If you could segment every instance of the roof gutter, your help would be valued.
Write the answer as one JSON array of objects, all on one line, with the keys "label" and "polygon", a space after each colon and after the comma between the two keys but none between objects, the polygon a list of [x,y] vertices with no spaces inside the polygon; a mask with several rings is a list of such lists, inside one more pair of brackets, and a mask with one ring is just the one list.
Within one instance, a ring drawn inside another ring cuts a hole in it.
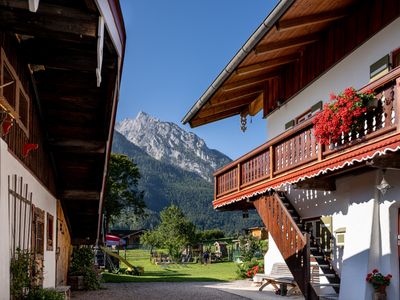
[{"label": "roof gutter", "polygon": [[182,120],[182,124],[187,124],[198,112],[203,106],[212,96],[244,59],[247,55],[254,47],[265,35],[275,24],[279,19],[294,2],[296,0],[281,0],[266,18],[263,22],[251,36],[231,60],[224,69],[213,82],[196,103],[192,107]]}]

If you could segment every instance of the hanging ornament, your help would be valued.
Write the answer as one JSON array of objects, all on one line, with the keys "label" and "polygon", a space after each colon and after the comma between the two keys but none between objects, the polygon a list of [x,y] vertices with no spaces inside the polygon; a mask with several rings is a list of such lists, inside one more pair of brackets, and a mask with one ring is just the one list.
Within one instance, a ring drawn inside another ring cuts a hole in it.
[{"label": "hanging ornament", "polygon": [[23,146],[22,155],[25,157],[27,157],[29,153],[33,150],[34,150],[38,149],[39,145],[37,144],[26,144]]},{"label": "hanging ornament", "polygon": [[392,187],[386,180],[384,176],[385,174],[385,170],[383,170],[382,173],[383,173],[382,176],[382,180],[380,184],[375,187],[383,194],[381,195],[385,195],[388,190],[392,188]]},{"label": "hanging ornament", "polygon": [[240,117],[240,119],[241,127],[240,127],[242,132],[245,132],[247,129],[247,118],[245,114],[241,114]]}]

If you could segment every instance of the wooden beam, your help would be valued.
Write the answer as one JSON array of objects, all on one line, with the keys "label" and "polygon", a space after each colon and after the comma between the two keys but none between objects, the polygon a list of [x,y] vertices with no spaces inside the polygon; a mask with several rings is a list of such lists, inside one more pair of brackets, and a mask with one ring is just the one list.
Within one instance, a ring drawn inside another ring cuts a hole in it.
[{"label": "wooden beam", "polygon": [[[53,6],[49,9],[49,13],[43,12],[42,8],[47,6],[42,2],[39,9],[36,13],[32,13],[26,10],[16,9],[6,9],[15,1],[10,1],[0,0],[0,20],[0,30],[36,37],[41,37],[50,39],[83,41],[86,39],[97,39],[97,33],[98,17],[80,12],[76,14],[76,10],[71,11],[69,8],[62,7],[57,10]],[[21,1],[16,1],[17,5]]]},{"label": "wooden beam", "polygon": [[313,43],[319,40],[320,38],[318,34],[313,34],[309,35],[298,37],[270,43],[259,45],[255,50],[256,55],[259,55],[274,51],[280,50],[297,47],[302,46]]},{"label": "wooden beam", "polygon": [[82,200],[99,201],[100,197],[100,195],[99,191],[93,190],[64,190],[60,195],[61,198],[65,200],[74,200],[74,199],[78,200]]},{"label": "wooden beam", "polygon": [[242,80],[237,81],[225,84],[222,87],[224,91],[230,91],[257,84],[263,83],[272,78],[278,77],[278,72],[270,72],[272,73],[267,73],[260,76],[252,77],[248,79]]},{"label": "wooden beam", "polygon": [[347,8],[346,10],[340,9],[342,10],[336,10],[323,12],[289,19],[279,21],[276,26],[277,30],[281,32],[283,31],[306,26],[332,21],[342,18],[346,16],[350,13],[351,9]]},{"label": "wooden beam", "polygon": [[70,139],[65,139],[63,140],[52,140],[48,142],[52,148],[56,148],[55,151],[60,152],[58,151],[65,152],[76,152],[80,153],[82,152],[89,153],[87,152],[94,153],[105,153],[105,141],[97,140]]},{"label": "wooden beam", "polygon": [[[190,125],[192,128],[209,123],[226,118],[236,115],[240,114],[241,111],[247,107],[245,104],[244,106],[233,108],[235,109],[225,111],[214,115],[209,117],[202,118],[198,118],[196,117],[190,121]],[[240,128],[240,123],[238,119],[238,128]]]},{"label": "wooden beam", "polygon": [[290,63],[299,59],[300,58],[299,54],[295,53],[297,54],[293,54],[280,57],[272,59],[266,60],[262,62],[241,67],[240,67],[236,70],[236,74],[241,75],[259,71],[266,69],[283,65]]},{"label": "wooden beam", "polygon": [[371,161],[366,163],[368,166],[376,168],[385,169],[392,169],[399,170],[400,168],[400,153],[396,152],[392,153],[390,153],[377,157],[373,158]]},{"label": "wooden beam", "polygon": [[248,112],[250,116],[255,116],[258,112],[262,110],[263,106],[263,100],[264,96],[263,93],[260,93],[257,98],[248,104]]},{"label": "wooden beam", "polygon": [[211,99],[209,102],[210,104],[214,105],[224,101],[226,101],[226,99],[236,99],[236,98],[256,93],[260,93],[263,92],[263,85],[261,82],[260,84],[252,86],[243,87],[243,88],[226,92],[222,89],[219,89]]},{"label": "wooden beam", "polygon": [[293,185],[294,188],[297,189],[320,190],[323,191],[335,191],[336,189],[335,179],[333,178],[324,178],[326,179],[320,178],[310,178],[312,179],[307,179],[303,181],[301,181]]},{"label": "wooden beam", "polygon": [[254,100],[260,93],[259,92],[255,92],[255,93],[248,94],[238,97],[230,99],[211,105],[204,107],[199,111],[198,116],[200,118],[202,118],[222,112],[226,110],[242,106],[247,104]]}]

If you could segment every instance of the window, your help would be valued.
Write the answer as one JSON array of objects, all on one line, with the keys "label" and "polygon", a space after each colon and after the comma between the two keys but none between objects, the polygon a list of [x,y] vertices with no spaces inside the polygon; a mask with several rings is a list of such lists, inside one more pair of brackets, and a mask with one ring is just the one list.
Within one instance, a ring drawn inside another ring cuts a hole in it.
[{"label": "window", "polygon": [[52,215],[48,213],[47,214],[47,251],[53,251],[54,232],[54,219]]},{"label": "window", "polygon": [[32,224],[32,249],[35,254],[42,255],[44,254],[44,211],[36,207],[34,209]]},{"label": "window", "polygon": [[319,101],[310,108],[300,115],[295,118],[296,119],[291,120],[285,124],[285,130],[287,130],[293,127],[298,124],[300,124],[305,121],[309,119],[314,116],[316,112],[320,111],[322,108],[322,101]]},{"label": "window", "polygon": [[339,227],[336,231],[335,229],[335,234],[336,246],[343,247],[345,243],[345,238],[346,228],[344,227],[340,228]]},{"label": "window", "polygon": [[12,74],[12,73],[9,68],[6,64],[3,64],[1,80],[1,84],[3,87],[2,91],[2,95],[11,107],[11,108],[15,110],[16,108],[16,84],[15,79]]},{"label": "window", "polygon": [[2,107],[8,111],[18,123],[28,137],[29,134],[29,125],[30,101],[28,96],[24,89],[22,84],[18,77],[16,72],[10,63],[3,49],[1,49],[0,70],[0,86],[3,86],[0,89],[0,107]]}]

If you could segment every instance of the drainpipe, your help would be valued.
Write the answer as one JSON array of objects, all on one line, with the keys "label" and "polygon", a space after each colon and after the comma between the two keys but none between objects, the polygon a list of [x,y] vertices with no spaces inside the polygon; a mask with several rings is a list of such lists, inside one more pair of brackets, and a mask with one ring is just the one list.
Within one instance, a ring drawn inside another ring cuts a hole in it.
[{"label": "drainpipe", "polygon": [[228,64],[224,69],[218,76],[185,116],[182,121],[183,124],[187,124],[197,113],[202,107],[212,96],[216,91],[227,79],[230,75],[238,66],[257,44],[267,33],[275,24],[279,19],[294,2],[296,0],[281,0],[257,29],[250,37]]}]

